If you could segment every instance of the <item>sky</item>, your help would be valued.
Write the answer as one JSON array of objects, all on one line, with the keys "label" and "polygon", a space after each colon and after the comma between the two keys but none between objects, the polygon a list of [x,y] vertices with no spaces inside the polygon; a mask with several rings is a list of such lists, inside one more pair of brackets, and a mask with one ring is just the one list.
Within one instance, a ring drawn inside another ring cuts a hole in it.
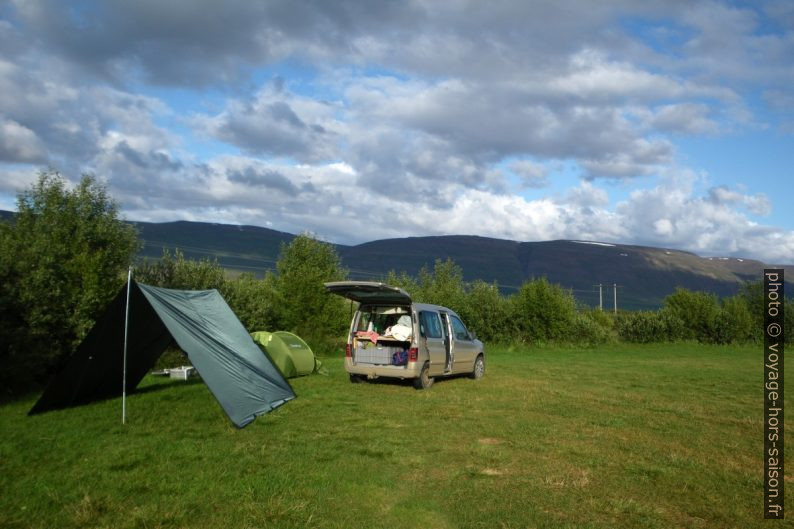
[{"label": "sky", "polygon": [[55,169],[73,183],[90,173],[105,185],[126,220],[161,222],[184,220],[262,226],[343,244],[398,237],[461,234],[525,241],[566,239],[647,245],[691,251],[700,255],[753,258],[776,264],[794,264],[794,1],[526,1],[404,0],[226,1],[170,0],[0,0],[0,209],[15,210],[17,194],[29,188],[41,170]]}]

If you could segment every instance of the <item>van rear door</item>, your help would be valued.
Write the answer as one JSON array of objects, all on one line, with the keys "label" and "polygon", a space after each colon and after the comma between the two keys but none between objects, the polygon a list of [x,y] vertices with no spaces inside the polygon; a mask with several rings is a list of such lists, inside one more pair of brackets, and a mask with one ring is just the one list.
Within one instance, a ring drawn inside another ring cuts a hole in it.
[{"label": "van rear door", "polygon": [[403,306],[410,305],[411,301],[410,295],[402,289],[384,284],[379,282],[357,281],[324,282],[327,291],[357,302],[362,304],[385,305]]}]

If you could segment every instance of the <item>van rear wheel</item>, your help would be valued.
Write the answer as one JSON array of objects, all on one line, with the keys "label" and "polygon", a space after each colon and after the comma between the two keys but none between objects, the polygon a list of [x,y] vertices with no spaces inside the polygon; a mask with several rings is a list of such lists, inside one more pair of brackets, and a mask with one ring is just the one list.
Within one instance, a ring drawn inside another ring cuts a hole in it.
[{"label": "van rear wheel", "polygon": [[351,384],[352,383],[360,383],[364,382],[364,378],[360,375],[356,374],[350,374],[349,376]]},{"label": "van rear wheel", "polygon": [[421,389],[427,389],[431,387],[434,381],[433,377],[429,377],[429,363],[425,363],[421,371],[419,376],[413,380],[414,387],[418,390]]}]

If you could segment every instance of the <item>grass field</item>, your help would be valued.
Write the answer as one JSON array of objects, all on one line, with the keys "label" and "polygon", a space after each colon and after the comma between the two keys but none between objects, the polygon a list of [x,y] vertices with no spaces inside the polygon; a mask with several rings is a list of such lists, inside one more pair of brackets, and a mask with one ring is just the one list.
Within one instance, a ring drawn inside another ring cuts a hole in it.
[{"label": "grass field", "polygon": [[[298,398],[239,431],[232,426],[202,382],[167,382],[147,376],[138,393],[128,397],[128,423],[122,427],[120,399],[29,417],[25,415],[36,397],[0,407],[0,528],[23,527],[182,527],[495,528],[770,527],[763,518],[762,362],[760,347],[713,347],[686,345],[618,346],[589,349],[490,349],[486,375],[480,382],[462,378],[438,381],[429,391],[416,391],[408,384],[380,383],[350,385],[339,358],[324,361],[331,374],[291,380]],[[788,508],[794,484],[788,479]],[[794,470],[791,456],[786,469]]]}]

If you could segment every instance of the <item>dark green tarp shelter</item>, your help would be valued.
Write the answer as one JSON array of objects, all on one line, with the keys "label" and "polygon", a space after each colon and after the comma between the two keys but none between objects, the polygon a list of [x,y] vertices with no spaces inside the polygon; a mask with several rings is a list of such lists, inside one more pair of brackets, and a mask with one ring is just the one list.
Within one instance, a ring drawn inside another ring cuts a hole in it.
[{"label": "dark green tarp shelter", "polygon": [[[233,423],[241,429],[257,417],[296,397],[291,387],[271,361],[263,354],[217,290],[194,291],[165,289],[137,283],[130,283],[130,296],[127,359],[126,392],[133,390],[152,367],[168,345],[175,341],[188,357]],[[61,371],[50,384],[29,413],[33,414],[122,395],[124,333],[127,290],[126,285],[111,303],[105,313],[97,322]]]}]

